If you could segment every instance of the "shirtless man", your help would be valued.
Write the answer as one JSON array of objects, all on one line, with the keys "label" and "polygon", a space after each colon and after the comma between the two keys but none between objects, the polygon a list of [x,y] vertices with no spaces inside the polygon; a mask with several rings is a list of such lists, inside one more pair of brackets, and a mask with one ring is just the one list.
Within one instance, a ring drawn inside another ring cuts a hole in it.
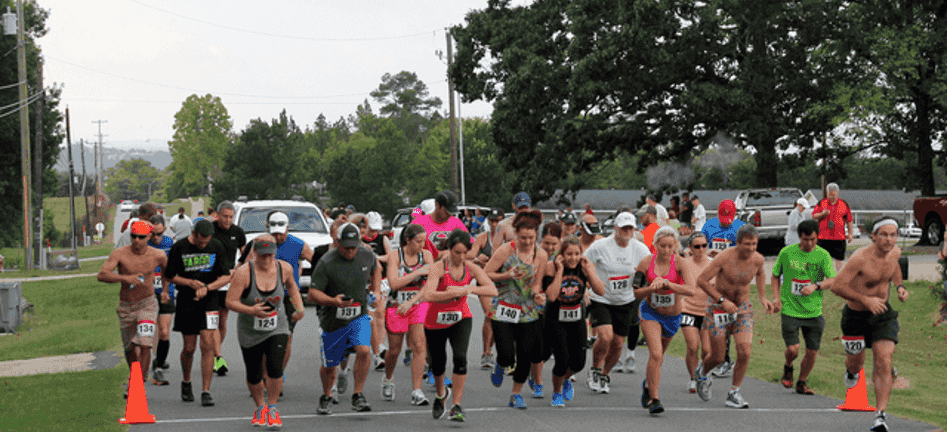
[{"label": "shirtless man", "polygon": [[161,250],[149,247],[147,243],[153,227],[149,222],[135,221],[130,226],[131,245],[115,249],[101,268],[97,276],[98,281],[109,283],[121,283],[119,305],[117,311],[120,322],[120,329],[126,360],[130,367],[134,361],[143,366],[143,381],[147,381],[148,369],[156,328],[156,324],[159,306],[153,290],[153,284],[156,267],[163,267],[167,265],[167,257]]},{"label": "shirtless man", "polygon": [[726,406],[734,408],[749,408],[749,404],[741,396],[739,389],[746,372],[751,351],[753,331],[753,308],[749,300],[750,284],[755,277],[758,293],[765,310],[769,313],[774,307],[765,297],[766,276],[764,269],[764,258],[756,249],[759,239],[758,231],[751,225],[743,225],[737,232],[736,239],[737,245],[720,253],[698,277],[698,286],[708,294],[707,313],[713,320],[711,344],[711,353],[704,358],[702,366],[698,366],[694,373],[697,384],[697,392],[703,401],[710,400],[712,379],[703,371],[711,370],[724,360],[726,339],[732,334],[737,346],[737,360],[732,382],[732,387],[728,394]]},{"label": "shirtless man", "polygon": [[872,244],[857,251],[843,268],[830,288],[832,292],[846,300],[841,319],[842,341],[846,354],[844,382],[849,389],[857,384],[865,359],[865,348],[872,349],[874,362],[873,375],[877,410],[873,431],[888,431],[885,410],[888,404],[892,385],[892,359],[900,328],[897,320],[898,312],[892,309],[889,302],[889,283],[897,284],[897,298],[904,303],[910,294],[901,282],[902,277],[898,261],[902,251],[896,244],[898,233],[898,224],[894,219],[885,217],[874,223],[872,230]]},{"label": "shirtless man", "polygon": [[502,220],[497,228],[497,236],[493,241],[493,249],[495,250],[506,243],[515,240],[516,234],[512,226],[512,222],[516,215],[523,212],[527,212],[531,211],[531,198],[525,191],[515,194],[512,201],[512,206],[515,212],[513,215]]}]

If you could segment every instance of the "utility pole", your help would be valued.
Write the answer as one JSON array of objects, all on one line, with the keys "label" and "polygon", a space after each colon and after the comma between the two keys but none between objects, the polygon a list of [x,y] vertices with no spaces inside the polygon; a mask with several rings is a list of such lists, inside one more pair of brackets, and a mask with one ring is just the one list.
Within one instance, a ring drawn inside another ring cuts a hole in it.
[{"label": "utility pole", "polygon": [[97,158],[98,162],[97,179],[95,202],[96,208],[96,216],[99,216],[100,206],[100,198],[103,194],[102,176],[104,172],[103,163],[103,158],[102,141],[103,135],[101,131],[101,126],[103,123],[107,123],[107,120],[96,120],[91,123],[98,123],[98,143]]},{"label": "utility pole", "polygon": [[453,82],[450,75],[450,71],[452,64],[452,37],[448,28],[446,32],[447,54],[448,78],[449,101],[450,109],[449,108],[450,128],[450,152],[451,188],[454,193],[457,193],[459,184],[458,179],[457,163],[458,157],[457,144],[455,111],[454,90]]},{"label": "utility pole", "polygon": [[[43,160],[43,146],[42,133],[43,125],[42,118],[44,88],[43,83],[43,64],[41,58],[37,64],[39,100],[37,99],[34,106],[36,122],[34,134],[33,149],[34,156],[33,169],[33,179],[34,206],[35,212],[39,214],[41,219],[43,214],[43,188],[42,183],[44,167]],[[43,221],[39,219],[37,228],[38,232],[34,237],[36,241],[35,245],[36,247],[35,251],[37,262],[41,262],[39,257],[44,253],[43,242],[44,233],[42,229]]]},{"label": "utility pole", "polygon": [[31,239],[32,215],[30,202],[31,188],[31,175],[29,125],[29,120],[27,108],[28,93],[26,63],[24,25],[25,25],[22,2],[18,0],[16,4],[17,22],[17,55],[19,87],[19,101],[21,152],[21,171],[23,190],[24,234],[25,245],[24,254],[25,266],[28,271],[33,269],[32,238]]},{"label": "utility pole", "polygon": [[74,191],[75,176],[71,140],[69,109],[67,105],[65,113],[67,140],[67,148],[69,167],[69,171],[68,175],[69,183],[70,218],[70,241],[71,249],[77,249],[76,232],[76,217]]},{"label": "utility pole", "polygon": [[81,189],[84,199],[86,217],[84,227],[82,231],[83,239],[83,245],[87,246],[85,235],[86,232],[91,232],[91,217],[89,207],[87,189],[87,181],[86,166],[84,154],[84,141],[80,139],[80,148],[83,180],[82,181]]}]

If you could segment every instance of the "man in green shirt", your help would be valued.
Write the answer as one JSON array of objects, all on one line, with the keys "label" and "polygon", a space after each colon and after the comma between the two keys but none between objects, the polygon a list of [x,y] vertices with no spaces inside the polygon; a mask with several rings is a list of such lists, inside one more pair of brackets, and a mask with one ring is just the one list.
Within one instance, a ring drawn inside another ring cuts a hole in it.
[{"label": "man in green shirt", "polygon": [[801,365],[800,375],[796,385],[796,393],[810,395],[815,394],[807,385],[806,380],[814,365],[825,326],[825,320],[822,314],[823,298],[823,290],[829,289],[836,275],[831,256],[828,251],[817,245],[819,225],[815,220],[806,220],[797,225],[800,243],[784,247],[780,252],[774,266],[771,284],[775,300],[774,305],[776,311],[781,311],[781,324],[783,338],[786,344],[784,372],[781,381],[784,387],[791,388],[793,379],[793,362],[799,355],[799,333],[800,329],[806,344],[806,349]]}]

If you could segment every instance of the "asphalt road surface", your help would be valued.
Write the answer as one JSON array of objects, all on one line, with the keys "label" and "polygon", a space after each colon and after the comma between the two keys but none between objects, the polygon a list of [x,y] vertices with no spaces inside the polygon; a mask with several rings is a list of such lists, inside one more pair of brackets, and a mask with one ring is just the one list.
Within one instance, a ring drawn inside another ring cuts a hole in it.
[{"label": "asphalt road surface", "polygon": [[[532,400],[528,387],[524,386],[523,395],[529,409],[519,410],[507,407],[513,379],[508,376],[500,389],[490,384],[490,372],[479,369],[483,313],[476,298],[467,302],[474,316],[474,328],[468,353],[470,367],[463,402],[468,422],[462,423],[432,419],[430,407],[415,407],[410,404],[410,371],[400,361],[395,373],[396,401],[382,401],[380,394],[383,372],[370,371],[364,392],[373,411],[358,414],[351,410],[351,384],[329,416],[316,415],[321,386],[318,373],[320,364],[318,321],[314,307],[307,307],[305,317],[296,328],[292,357],[286,372],[284,395],[278,405],[285,430],[366,430],[411,431],[437,429],[567,431],[585,430],[608,431],[646,430],[651,431],[752,431],[771,430],[844,432],[869,430],[873,421],[873,413],[837,411],[835,407],[843,401],[822,396],[801,396],[777,384],[746,378],[740,390],[751,408],[742,410],[727,408],[724,403],[731,378],[717,379],[713,386],[713,396],[709,403],[686,391],[687,376],[682,358],[667,357],[664,364],[660,397],[667,411],[654,418],[640,407],[641,384],[648,350],[638,347],[638,366],[635,374],[612,373],[611,394],[593,394],[585,385],[586,369],[581,372],[573,400],[564,408],[551,408],[551,362],[544,368],[545,398]],[[157,417],[157,424],[132,426],[131,431],[251,431],[250,418],[255,408],[245,383],[245,370],[236,337],[236,314],[230,313],[229,332],[223,350],[231,371],[226,377],[214,377],[211,390],[217,406],[200,407],[199,356],[195,356],[193,383],[197,401],[186,403],[180,400],[181,367],[178,360],[181,346],[180,334],[172,333],[169,371],[165,375],[172,385],[159,387],[147,383],[146,391],[150,412]],[[932,431],[938,428],[928,424],[897,418],[889,414],[889,426],[896,431]],[[838,369],[838,385],[842,386],[843,365],[822,361],[815,367]],[[433,388],[425,383],[421,387],[433,401]],[[683,336],[678,334],[672,344],[683,344]],[[892,398],[893,405],[897,404],[897,393]]]}]

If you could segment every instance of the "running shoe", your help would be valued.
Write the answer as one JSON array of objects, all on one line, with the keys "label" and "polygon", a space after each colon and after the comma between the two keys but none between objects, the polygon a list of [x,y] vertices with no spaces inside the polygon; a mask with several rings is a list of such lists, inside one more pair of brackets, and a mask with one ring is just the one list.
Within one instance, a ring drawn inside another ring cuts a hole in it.
[{"label": "running shoe", "polygon": [[688,381],[688,392],[692,394],[697,392],[696,391],[697,381],[692,379]]},{"label": "running shoe", "polygon": [[332,404],[339,404],[338,395],[338,388],[336,384],[333,384],[332,388],[330,391],[331,395],[330,397]]},{"label": "running shoe", "polygon": [[445,412],[445,400],[450,396],[451,392],[450,388],[445,388],[445,396],[436,396],[433,403],[432,410],[432,415],[434,419],[440,419],[444,416]]},{"label": "running shoe", "polygon": [[352,410],[359,412],[367,412],[372,410],[366,399],[362,393],[355,393],[352,397]]},{"label": "running shoe", "polygon": [[501,387],[504,379],[503,367],[498,364],[497,363],[491,376],[491,381],[494,386],[497,387]]},{"label": "running shoe", "polygon": [[587,349],[592,349],[592,348],[597,340],[597,337],[593,336],[594,337],[589,337],[587,340]]},{"label": "running shoe", "polygon": [[219,376],[225,376],[229,370],[226,362],[223,357],[215,357],[214,366],[214,372]]},{"label": "running shoe", "polygon": [[846,370],[844,377],[844,382],[845,386],[849,389],[853,388],[858,384],[860,372],[856,373],[851,373]]},{"label": "running shoe", "polygon": [[514,394],[510,396],[509,406],[518,409],[526,409],[527,407],[521,395],[517,394]]},{"label": "running shoe", "polygon": [[562,393],[566,401],[571,401],[574,396],[574,386],[570,380],[565,380],[562,387]]},{"label": "running shoe", "polygon": [[795,389],[796,393],[806,395],[815,395],[814,391],[809,388],[806,381],[799,380],[796,384],[796,388]]},{"label": "running shoe", "polygon": [[373,356],[373,360],[375,365],[374,369],[377,371],[383,371],[385,368],[385,362],[384,357],[380,354],[375,354],[377,355]]},{"label": "running shoe", "polygon": [[641,404],[642,408],[647,408],[649,407],[650,397],[650,393],[647,387],[647,385],[646,381],[642,381],[642,389],[643,389],[641,397]]},{"label": "running shoe", "polygon": [[749,408],[749,404],[745,401],[738,390],[730,390],[726,402],[726,406],[732,408],[745,409]]},{"label": "running shoe", "polygon": [[698,367],[695,371],[695,377],[697,381],[696,391],[699,397],[704,401],[709,401],[712,396],[712,392],[711,388],[713,381],[713,377],[704,375],[702,367]]},{"label": "running shoe", "polygon": [[495,361],[494,355],[491,353],[486,353],[481,356],[480,365],[482,370],[488,370],[494,367]]},{"label": "running shoe", "polygon": [[449,419],[456,422],[465,422],[465,416],[464,412],[462,408],[459,404],[454,404],[450,412]]},{"label": "running shoe", "polygon": [[215,404],[214,400],[209,392],[202,392],[201,395],[201,406],[207,407],[214,406]]},{"label": "running shoe", "polygon": [[395,401],[395,383],[390,379],[384,379],[381,385],[381,395],[384,401]]},{"label": "running shoe", "polygon": [[612,369],[612,372],[620,373],[624,372],[624,360],[620,358],[619,360]]},{"label": "running shoe", "polygon": [[783,386],[788,389],[792,387],[793,379],[793,366],[789,365],[784,365],[783,375],[780,381]]},{"label": "running shoe", "polygon": [[190,382],[181,382],[181,395],[182,401],[187,402],[192,402],[195,400],[194,395],[192,390],[192,386]]},{"label": "running shoe", "polygon": [[421,389],[414,389],[411,395],[411,401],[412,405],[417,406],[427,406],[430,402],[426,397]]},{"label": "running shoe", "polygon": [[594,392],[598,392],[600,389],[600,375],[601,369],[595,368],[590,368],[588,375],[587,384],[590,389]]},{"label": "running shoe", "polygon": [[561,393],[553,393],[552,398],[551,406],[556,407],[565,407],[564,399],[564,395]]},{"label": "running shoe", "polygon": [[533,381],[532,374],[528,377],[527,384],[531,391],[532,390],[534,389],[535,382]]},{"label": "running shoe", "polygon": [[729,376],[732,370],[733,364],[732,360],[725,360],[725,361],[713,369],[711,372],[712,375],[718,378],[725,377]]},{"label": "running shoe", "polygon": [[347,376],[349,372],[348,368],[344,368],[346,369],[342,369],[337,378],[337,386],[339,394],[343,394],[347,391],[348,378]]},{"label": "running shoe", "polygon": [[516,368],[516,364],[514,362],[514,364],[508,367],[507,367],[505,371],[506,375],[512,376],[514,373]]},{"label": "running shoe", "polygon": [[635,354],[632,350],[625,359],[624,364],[624,373],[635,373]]},{"label": "running shoe", "polygon": [[161,367],[162,369],[167,370],[170,368],[170,364],[166,361]]},{"label": "running shoe", "polygon": [[152,381],[154,385],[161,386],[169,385],[171,383],[165,379],[164,374],[164,370],[160,368],[156,368],[158,369],[154,369]]},{"label": "running shoe", "polygon": [[251,420],[251,425],[259,427],[266,426],[266,421],[267,411],[266,406],[262,406],[256,409]]},{"label": "running shoe", "polygon": [[429,385],[433,386],[435,385],[435,381],[433,373],[430,371],[428,371],[426,380]]},{"label": "running shoe", "polygon": [[655,415],[663,413],[665,409],[662,405],[659,399],[655,399],[648,404],[649,415]]},{"label": "running shoe", "polygon": [[276,406],[268,406],[266,412],[266,426],[271,430],[276,430],[282,428],[282,422]]},{"label": "running shoe", "polygon": [[413,354],[413,352],[411,348],[407,348],[405,352],[405,357],[404,355],[403,363],[405,366],[409,366],[410,362],[411,362]]},{"label": "running shoe", "polygon": [[534,384],[533,391],[531,395],[532,398],[541,399],[544,397],[543,390],[543,384]]},{"label": "running shoe", "polygon": [[886,422],[887,414],[883,411],[879,411],[875,418],[874,426],[870,430],[873,432],[888,432],[889,430]]},{"label": "running shoe", "polygon": [[604,374],[600,374],[599,379],[599,387],[600,385],[599,392],[602,394],[606,394],[610,393],[610,389],[609,384],[610,384],[610,380],[609,376]]},{"label": "running shoe", "polygon": [[317,414],[324,415],[331,414],[331,406],[333,402],[333,398],[325,395],[321,395],[319,399],[319,406],[317,410]]}]

